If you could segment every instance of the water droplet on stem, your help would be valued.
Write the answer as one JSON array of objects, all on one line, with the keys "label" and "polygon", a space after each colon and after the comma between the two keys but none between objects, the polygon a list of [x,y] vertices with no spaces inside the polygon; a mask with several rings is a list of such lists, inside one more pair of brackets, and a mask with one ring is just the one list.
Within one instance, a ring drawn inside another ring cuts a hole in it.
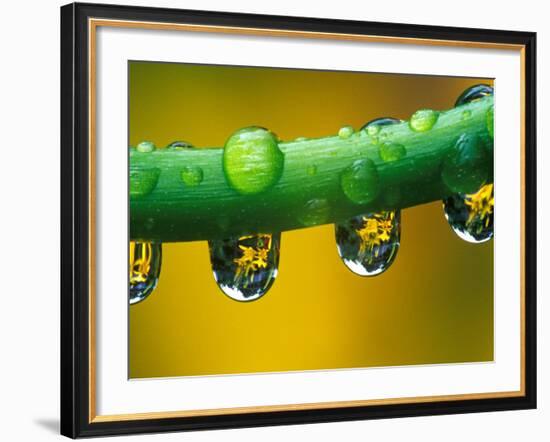
[{"label": "water droplet on stem", "polygon": [[212,270],[216,281],[220,289],[230,298],[239,301],[251,301],[256,300],[265,295],[272,285],[277,275],[278,271],[280,244],[280,233],[274,234],[255,234],[220,240],[210,240],[209,245]]},{"label": "water droplet on stem", "polygon": [[156,287],[158,282],[161,266],[162,249],[160,243],[148,242],[137,242],[131,241],[129,251],[129,302],[131,305],[142,301],[150,295]]},{"label": "water droplet on stem", "polygon": [[488,184],[481,187],[476,193],[470,194],[455,194],[451,196],[443,201],[445,216],[450,226],[459,237],[464,240],[473,243],[481,243],[490,240],[493,236],[494,196],[494,188],[493,184]]},{"label": "water droplet on stem", "polygon": [[395,259],[400,246],[400,210],[395,211],[385,211],[358,216],[344,222],[335,224],[335,235],[339,256],[347,267],[356,274],[362,276],[373,276],[381,273],[388,269]]},{"label": "water droplet on stem", "polygon": [[227,140],[223,153],[223,167],[226,178],[229,184],[233,189],[242,194],[257,194],[265,191],[277,183],[282,174],[284,166],[284,155],[279,148],[276,136],[266,129],[258,127],[247,127],[236,132]]}]

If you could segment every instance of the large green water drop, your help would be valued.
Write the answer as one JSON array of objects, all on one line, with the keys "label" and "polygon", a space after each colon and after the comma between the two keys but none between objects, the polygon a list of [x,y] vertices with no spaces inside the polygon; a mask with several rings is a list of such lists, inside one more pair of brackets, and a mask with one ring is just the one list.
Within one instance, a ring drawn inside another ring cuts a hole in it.
[{"label": "large green water drop", "polygon": [[223,167],[226,178],[229,184],[233,189],[242,194],[255,194],[263,192],[275,185],[281,177],[284,166],[284,155],[279,148],[276,136],[266,129],[258,127],[248,127],[239,130],[229,137],[225,145],[223,153]]},{"label": "large green water drop", "polygon": [[357,160],[342,172],[340,179],[341,188],[348,199],[357,204],[365,204],[371,202],[378,196],[380,189],[380,182],[378,172],[375,163],[371,160],[367,158]]}]

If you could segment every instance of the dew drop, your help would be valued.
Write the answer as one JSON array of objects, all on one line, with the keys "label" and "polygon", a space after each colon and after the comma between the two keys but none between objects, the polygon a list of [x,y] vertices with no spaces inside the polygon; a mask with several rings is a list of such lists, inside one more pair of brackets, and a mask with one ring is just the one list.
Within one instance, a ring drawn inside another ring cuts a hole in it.
[{"label": "dew drop", "polygon": [[162,250],[161,243],[131,241],[129,251],[129,304],[135,304],[144,300],[151,294],[156,287],[159,279],[161,264]]},{"label": "dew drop", "polygon": [[197,166],[185,166],[180,172],[180,176],[181,180],[185,186],[192,187],[198,186],[202,182],[203,178],[203,171],[201,167]]},{"label": "dew drop", "polygon": [[491,86],[484,84],[478,84],[467,89],[459,96],[455,103],[455,107],[469,103],[493,94],[495,92]]},{"label": "dew drop", "polygon": [[373,119],[362,126],[361,129],[366,131],[368,135],[373,136],[377,135],[380,131],[383,126],[391,125],[400,123],[402,121],[396,118],[388,117],[383,117],[381,118]]},{"label": "dew drop", "polygon": [[129,192],[131,197],[138,198],[146,196],[150,194],[154,190],[157,185],[161,171],[157,168],[130,168]]},{"label": "dew drop", "polygon": [[351,137],[351,136],[354,132],[354,130],[352,126],[345,126],[339,129],[338,136],[342,139],[347,139]]},{"label": "dew drop", "polygon": [[220,289],[230,298],[237,301],[254,301],[265,295],[272,285],[277,275],[278,271],[280,248],[280,233],[273,234],[255,234],[220,240],[210,240],[209,245],[211,264],[214,277]]},{"label": "dew drop", "polygon": [[378,145],[381,138],[387,139],[387,134],[381,134],[385,137],[380,136],[380,132],[383,127],[386,126],[401,123],[401,120],[395,118],[389,117],[383,117],[381,118],[374,119],[364,124],[361,128],[361,133],[366,132],[371,138],[372,144]]},{"label": "dew drop", "polygon": [[[488,96],[492,96],[494,94],[494,90],[491,86],[484,84],[479,84],[471,87],[467,89],[460,95],[456,101],[455,106],[459,106],[473,102]],[[486,121],[487,129],[489,134],[493,139],[493,131],[494,121],[493,106],[491,106],[486,115]],[[467,110],[466,109],[463,113],[468,111],[471,115],[471,111]]]},{"label": "dew drop", "polygon": [[461,115],[461,119],[464,120],[466,120],[470,118],[472,114],[471,110],[464,110]]},{"label": "dew drop", "polygon": [[242,194],[255,194],[263,192],[277,183],[282,174],[284,166],[284,155],[279,148],[276,136],[266,129],[258,127],[248,127],[239,130],[229,137],[225,145],[223,153],[223,167],[226,178],[229,184],[233,189]]},{"label": "dew drop", "polygon": [[494,188],[493,184],[486,184],[479,189],[476,193],[470,194],[455,194],[451,196],[443,201],[445,216],[449,224],[455,233],[463,240],[473,243],[481,243],[490,240],[493,236],[494,194]]},{"label": "dew drop", "polygon": [[307,174],[310,176],[315,176],[317,174],[317,170],[318,170],[316,165],[312,164],[307,167]]},{"label": "dew drop", "polygon": [[[444,162],[442,174],[443,180],[449,188],[457,193],[443,200],[445,216],[450,226],[457,235],[464,240],[473,243],[480,243],[490,240],[493,236],[494,190],[493,184],[484,184],[487,177],[487,169],[483,167],[486,160],[485,153],[481,148],[481,143],[477,137],[467,138],[463,135],[459,138],[454,152]],[[494,90],[490,85],[479,84],[466,89],[458,98],[454,106],[461,106],[494,94]],[[488,108],[486,116],[487,130],[492,139],[494,122],[493,107]]]},{"label": "dew drop", "polygon": [[175,141],[171,143],[166,147],[169,150],[178,151],[194,149],[194,147],[192,144],[185,141]]},{"label": "dew drop", "polygon": [[366,131],[367,134],[372,137],[377,136],[380,131],[380,125],[376,124],[368,123],[367,125],[363,126],[362,130]]},{"label": "dew drop", "polygon": [[155,144],[153,142],[149,141],[142,141],[136,146],[136,150],[139,152],[146,153],[153,152],[156,148]]},{"label": "dew drop", "polygon": [[308,140],[308,138],[306,137],[297,137],[294,141],[296,142],[300,142]]},{"label": "dew drop", "polygon": [[312,199],[306,202],[301,212],[298,217],[301,224],[307,227],[312,226],[319,225],[323,224],[327,222],[330,214],[330,206],[327,200],[322,198],[318,199]]},{"label": "dew drop", "polygon": [[471,193],[477,191],[486,181],[488,177],[487,154],[478,136],[466,134],[462,134],[457,141],[454,147],[443,162],[442,172],[442,180],[451,191],[459,193]]},{"label": "dew drop", "polygon": [[335,225],[335,234],[338,253],[345,265],[354,273],[361,276],[373,276],[381,273],[388,269],[393,262],[399,249],[400,241],[400,210],[395,211],[385,211],[358,216],[346,221]]},{"label": "dew drop", "polygon": [[352,165],[345,169],[341,175],[340,180],[341,188],[348,199],[357,204],[364,204],[373,201],[378,195],[380,188],[380,183],[378,173],[376,166],[372,160],[366,158],[364,159],[356,160]]},{"label": "dew drop", "polygon": [[384,143],[379,146],[378,150],[380,158],[385,162],[389,162],[398,160],[402,158],[406,155],[406,148],[402,145],[398,143],[393,143]]},{"label": "dew drop", "polygon": [[411,129],[417,132],[424,132],[430,130],[435,124],[439,116],[439,113],[433,110],[429,109],[422,109],[417,111],[412,115],[410,120],[409,125]]}]

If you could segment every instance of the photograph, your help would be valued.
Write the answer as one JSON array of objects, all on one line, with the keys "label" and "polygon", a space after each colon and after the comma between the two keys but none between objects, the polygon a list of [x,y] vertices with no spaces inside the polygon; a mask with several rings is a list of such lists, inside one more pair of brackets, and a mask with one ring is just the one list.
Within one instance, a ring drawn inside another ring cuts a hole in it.
[{"label": "photograph", "polygon": [[493,79],[475,78],[148,62],[128,61],[129,163],[129,378],[150,378],[493,361],[493,330],[493,230]]}]

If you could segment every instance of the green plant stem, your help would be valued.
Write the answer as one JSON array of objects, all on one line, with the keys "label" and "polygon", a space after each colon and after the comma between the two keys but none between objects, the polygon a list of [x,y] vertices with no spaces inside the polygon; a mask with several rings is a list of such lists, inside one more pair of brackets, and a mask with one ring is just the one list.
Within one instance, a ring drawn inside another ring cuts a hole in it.
[{"label": "green plant stem", "polygon": [[[130,148],[130,236],[132,240],[150,240],[168,242],[201,240],[228,237],[250,233],[265,233],[282,231],[341,221],[359,215],[381,210],[400,209],[442,199],[453,193],[441,179],[442,164],[452,152],[459,137],[464,134],[478,137],[488,153],[481,167],[485,168],[489,177],[488,182],[492,182],[492,156],[493,142],[487,127],[487,112],[493,107],[493,97],[486,97],[474,102],[442,112],[432,129],[422,132],[413,131],[407,122],[381,127],[379,134],[370,137],[365,130],[356,132],[347,139],[336,136],[278,143],[284,155],[284,171],[276,184],[262,193],[243,196],[229,186],[222,167],[223,148],[201,148],[176,151],[158,149],[152,152],[140,152]],[[377,167],[380,191],[376,199],[364,204],[356,204],[348,199],[342,189],[340,178],[344,170],[358,159],[371,159]],[[379,147],[388,142],[401,144],[407,151],[402,158],[391,161],[382,161]],[[188,185],[181,178],[181,171],[191,166],[202,170],[202,181],[197,185]]]}]

